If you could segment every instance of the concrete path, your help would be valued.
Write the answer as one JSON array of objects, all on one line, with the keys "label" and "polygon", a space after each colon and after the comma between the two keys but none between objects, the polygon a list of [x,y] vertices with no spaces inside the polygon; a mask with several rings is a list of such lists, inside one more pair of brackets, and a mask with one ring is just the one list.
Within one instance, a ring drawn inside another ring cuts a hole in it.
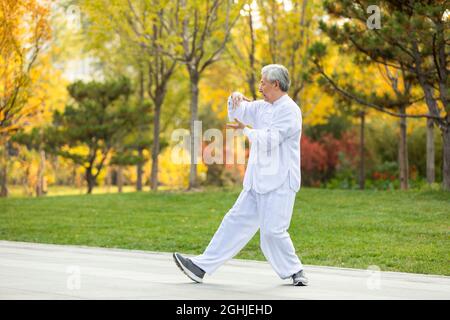
[{"label": "concrete path", "polygon": [[210,277],[206,276],[203,284],[192,283],[175,265],[170,253],[164,253],[127,250],[0,241],[0,299],[192,299],[271,299],[450,299],[450,277],[339,268],[311,266],[304,267],[312,285],[305,287],[292,287],[290,281],[279,279],[268,263],[244,260],[231,260]]}]

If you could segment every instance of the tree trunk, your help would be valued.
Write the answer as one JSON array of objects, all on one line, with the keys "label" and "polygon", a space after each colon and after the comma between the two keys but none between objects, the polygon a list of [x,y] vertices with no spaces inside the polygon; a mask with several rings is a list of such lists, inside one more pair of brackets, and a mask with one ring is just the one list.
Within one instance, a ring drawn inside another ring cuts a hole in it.
[{"label": "tree trunk", "polygon": [[197,133],[195,129],[195,123],[198,119],[198,99],[199,89],[198,91],[199,76],[197,72],[191,70],[190,75],[190,86],[191,96],[190,111],[191,115],[190,124],[190,136],[191,134],[190,145],[191,161],[190,168],[189,185],[188,190],[197,187],[197,163],[198,151],[199,143],[196,141],[200,138]]},{"label": "tree trunk", "polygon": [[45,151],[41,149],[39,152],[40,155],[40,159],[37,177],[36,192],[36,196],[38,197],[43,195],[46,193],[45,180],[45,164],[46,158]]},{"label": "tree trunk", "polygon": [[435,182],[435,157],[434,134],[434,122],[433,120],[428,118],[427,121],[427,132],[426,155],[427,155],[426,162],[426,170],[427,182],[430,184]]},{"label": "tree trunk", "polygon": [[[449,123],[450,119],[450,115],[448,112],[444,121],[435,120],[441,131],[443,142],[443,167],[442,171],[443,179],[443,189],[449,191],[450,191],[450,127]],[[428,83],[426,78],[420,67],[421,67],[421,58],[416,44],[415,49],[416,70],[416,74],[419,80],[420,85],[423,91],[425,96],[425,100],[430,114],[436,116],[440,116],[440,112],[438,107],[437,102],[433,95],[433,87]]]},{"label": "tree trunk", "polygon": [[162,101],[157,101],[155,107],[155,111],[153,125],[153,136],[152,155],[152,159],[151,176],[150,180],[151,190],[156,191],[158,187],[158,158],[160,151],[160,121],[161,107]]},{"label": "tree trunk", "polygon": [[119,164],[117,171],[117,180],[118,192],[121,193],[123,192],[123,167],[120,165]]},{"label": "tree trunk", "polygon": [[9,192],[8,193],[7,182],[8,161],[8,144],[6,143],[2,146],[4,146],[3,150],[3,154],[0,154],[0,197],[7,197]]},{"label": "tree trunk", "polygon": [[[406,131],[407,127],[406,118],[402,117],[400,120],[400,139],[399,144],[398,155],[400,175],[400,184],[401,190],[408,190],[408,163],[407,140],[407,133]],[[401,114],[405,114],[405,108],[401,106],[400,111]]]},{"label": "tree trunk", "polygon": [[[443,189],[449,191],[450,191],[450,126],[448,125],[442,130],[443,144]],[[448,116],[446,121],[449,121],[450,116]]]},{"label": "tree trunk", "polygon": [[95,178],[92,173],[92,168],[90,167],[88,168],[86,168],[86,180],[88,189],[87,190],[87,194],[91,194],[95,185]]},{"label": "tree trunk", "polygon": [[[142,107],[144,102],[144,72],[142,64],[139,64],[139,97],[139,106]],[[138,161],[136,168],[137,177],[136,186],[136,190],[138,191],[142,191],[143,166],[143,163],[139,162]],[[142,147],[138,147],[138,152],[139,158],[143,159],[143,149]],[[141,138],[141,134],[142,132],[140,127],[138,133],[139,138]]]},{"label": "tree trunk", "polygon": [[359,185],[359,186],[361,190],[365,190],[365,166],[364,162],[365,158],[364,150],[365,146],[365,138],[364,134],[365,128],[365,112],[363,111],[360,114],[360,164]]},{"label": "tree trunk", "polygon": [[254,72],[255,64],[255,38],[253,24],[253,19],[252,12],[251,10],[249,11],[248,22],[250,31],[251,47],[249,54],[249,60],[250,66],[247,83],[248,83],[251,94],[253,99],[255,100],[257,99],[256,86],[256,81]]},{"label": "tree trunk", "polygon": [[[443,183],[442,185],[444,190],[450,191],[450,127],[449,123],[450,119],[450,113],[443,119],[447,120],[443,123],[434,121],[439,125],[443,141],[443,166],[442,171],[443,179]],[[430,114],[439,115],[436,101],[433,97],[431,87],[427,84],[422,85],[425,95],[425,100],[427,104]]]},{"label": "tree trunk", "polygon": [[[143,163],[139,161],[136,166],[137,179],[136,182],[136,190],[138,191],[142,191],[142,186],[143,168]],[[138,149],[138,155],[141,160],[143,156],[143,150],[140,146]]]},{"label": "tree trunk", "polygon": [[[7,162],[8,161],[3,161],[1,165],[0,172],[0,197],[6,197],[8,196],[7,179]],[[6,160],[6,157],[4,157],[5,159]]]}]

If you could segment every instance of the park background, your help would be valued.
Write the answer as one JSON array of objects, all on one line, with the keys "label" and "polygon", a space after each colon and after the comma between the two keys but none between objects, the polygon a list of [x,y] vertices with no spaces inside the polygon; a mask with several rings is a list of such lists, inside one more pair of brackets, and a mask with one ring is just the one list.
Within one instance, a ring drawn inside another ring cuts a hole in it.
[{"label": "park background", "polygon": [[[299,104],[303,117],[301,148],[302,190],[298,194],[290,231],[295,245],[305,263],[366,268],[373,264],[384,270],[450,274],[448,245],[450,194],[450,136],[448,58],[449,45],[447,1],[319,1],[307,0],[223,1],[217,0],[157,1],[107,0],[77,1],[0,0],[0,82],[0,195],[0,238],[8,240],[75,244],[200,253],[239,193],[245,165],[200,164],[176,164],[171,156],[177,142],[170,138],[175,129],[192,130],[194,121],[201,120],[203,132],[211,127],[224,131],[227,120],[226,100],[232,91],[239,91],[257,100],[261,66],[272,63],[283,64],[289,69],[292,83],[288,94]],[[263,260],[256,236],[238,257]],[[207,149],[209,141],[202,141],[200,151]]]}]

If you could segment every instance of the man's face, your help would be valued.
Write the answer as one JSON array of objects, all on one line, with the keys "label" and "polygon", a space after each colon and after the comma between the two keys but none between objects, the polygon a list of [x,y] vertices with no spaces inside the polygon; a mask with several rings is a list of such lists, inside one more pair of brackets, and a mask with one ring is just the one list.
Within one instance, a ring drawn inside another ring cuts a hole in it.
[{"label": "man's face", "polygon": [[271,83],[271,82],[267,80],[265,76],[262,76],[260,83],[259,90],[259,91],[263,96],[265,101],[272,103],[274,100],[275,96],[279,89],[278,82],[274,81],[276,82]]}]

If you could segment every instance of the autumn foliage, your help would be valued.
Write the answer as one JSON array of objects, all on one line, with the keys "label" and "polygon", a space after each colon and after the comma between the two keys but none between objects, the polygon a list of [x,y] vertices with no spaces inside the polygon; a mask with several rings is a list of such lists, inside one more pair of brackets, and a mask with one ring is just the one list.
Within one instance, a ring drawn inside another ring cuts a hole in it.
[{"label": "autumn foliage", "polygon": [[50,37],[50,27],[48,23],[48,8],[42,5],[43,1],[29,0],[0,0],[0,120],[0,133],[4,134],[17,128],[19,120],[35,111],[25,107],[27,100],[31,93],[27,90],[33,81],[32,76],[32,69],[35,64],[37,58],[46,42]]},{"label": "autumn foliage", "polygon": [[355,138],[355,134],[351,132],[346,132],[338,139],[328,133],[323,135],[316,141],[303,134],[301,140],[301,158],[302,184],[312,186],[319,186],[321,182],[323,182],[332,177],[340,165],[339,156],[340,154],[344,155],[346,160],[351,162],[356,167],[358,159],[358,142]]}]

